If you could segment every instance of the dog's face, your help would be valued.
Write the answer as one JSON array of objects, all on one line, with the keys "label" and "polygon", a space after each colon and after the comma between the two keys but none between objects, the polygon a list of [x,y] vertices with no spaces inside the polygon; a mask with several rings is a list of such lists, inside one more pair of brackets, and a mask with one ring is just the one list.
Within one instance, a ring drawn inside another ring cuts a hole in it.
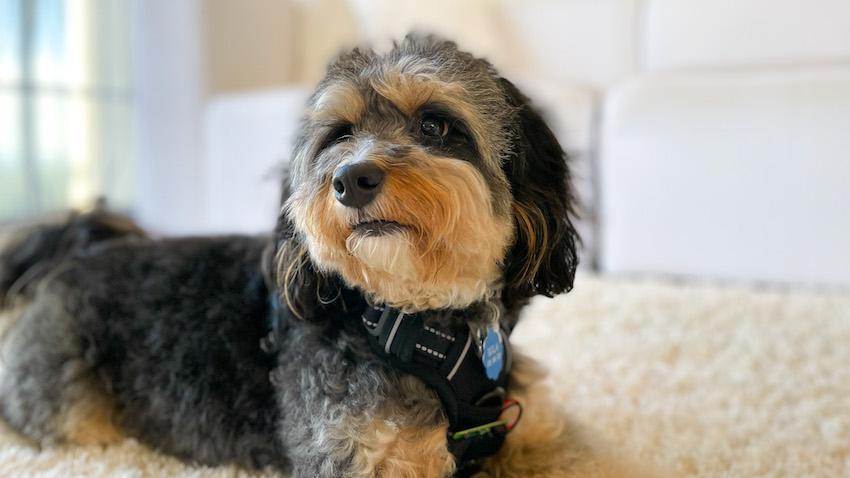
[{"label": "dog's face", "polygon": [[284,210],[316,268],[325,273],[337,273],[350,285],[365,291],[373,300],[408,310],[465,306],[508,287],[522,294],[559,292],[570,287],[575,266],[574,232],[568,218],[571,208],[564,154],[548,128],[512,84],[500,78],[488,63],[457,50],[453,43],[411,35],[386,55],[357,49],[338,58],[312,96],[294,152],[291,191]]}]

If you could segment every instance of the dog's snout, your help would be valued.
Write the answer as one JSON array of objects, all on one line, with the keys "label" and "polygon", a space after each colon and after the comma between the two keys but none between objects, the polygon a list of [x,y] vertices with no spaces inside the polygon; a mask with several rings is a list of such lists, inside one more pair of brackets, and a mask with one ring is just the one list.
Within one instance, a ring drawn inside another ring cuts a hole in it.
[{"label": "dog's snout", "polygon": [[343,205],[354,208],[361,208],[373,201],[380,191],[384,178],[384,173],[373,161],[362,161],[339,166],[334,172],[332,182],[336,198]]}]

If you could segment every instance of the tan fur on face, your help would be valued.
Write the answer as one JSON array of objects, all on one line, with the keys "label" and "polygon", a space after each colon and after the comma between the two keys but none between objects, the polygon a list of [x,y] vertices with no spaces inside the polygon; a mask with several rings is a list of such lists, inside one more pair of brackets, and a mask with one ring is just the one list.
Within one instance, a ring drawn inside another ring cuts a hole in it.
[{"label": "tan fur on face", "polygon": [[359,119],[365,107],[365,105],[362,97],[353,85],[344,83],[327,87],[314,101],[314,106],[312,112],[313,119],[320,121],[345,121],[349,123],[356,123]]},{"label": "tan fur on face", "polygon": [[309,253],[320,268],[336,271],[350,284],[365,289],[375,300],[406,310],[447,307],[463,307],[486,296],[500,278],[500,263],[511,240],[513,230],[510,218],[496,216],[491,203],[490,193],[481,175],[471,164],[455,159],[432,157],[420,151],[400,160],[383,159],[379,162],[387,175],[381,195],[365,212],[370,218],[395,221],[410,228],[403,233],[375,238],[352,237],[352,225],[357,221],[356,212],[339,205],[326,182],[315,195],[301,190],[290,199],[290,212],[299,229],[305,231]]},{"label": "tan fur on face", "polygon": [[[381,78],[373,79],[370,84],[376,92],[393,103],[400,111],[409,116],[416,112],[423,105],[434,102],[457,105],[459,110],[469,112],[471,106],[462,99],[464,91],[460,84],[442,81],[428,74],[404,74],[396,70],[388,72]],[[469,119],[470,114],[466,114],[464,119]]]}]

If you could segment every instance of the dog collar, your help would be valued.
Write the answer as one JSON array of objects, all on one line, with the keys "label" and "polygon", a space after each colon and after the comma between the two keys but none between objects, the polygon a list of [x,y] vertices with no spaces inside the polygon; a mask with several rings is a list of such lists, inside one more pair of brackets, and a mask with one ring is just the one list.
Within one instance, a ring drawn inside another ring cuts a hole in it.
[{"label": "dog collar", "polygon": [[512,425],[499,419],[506,404],[505,397],[511,365],[511,354],[507,331],[498,325],[487,327],[473,327],[462,321],[441,321],[455,324],[448,327],[440,325],[435,321],[427,321],[427,312],[408,314],[390,307],[368,306],[361,318],[373,351],[392,366],[417,377],[435,390],[440,399],[449,422],[448,445],[458,464],[457,476],[467,476],[475,470],[482,459],[497,453]]}]

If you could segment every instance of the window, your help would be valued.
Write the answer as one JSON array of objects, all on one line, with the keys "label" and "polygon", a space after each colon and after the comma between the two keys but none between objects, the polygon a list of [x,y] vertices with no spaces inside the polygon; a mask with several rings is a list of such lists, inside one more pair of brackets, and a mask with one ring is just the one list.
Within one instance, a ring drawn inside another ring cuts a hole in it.
[{"label": "window", "polygon": [[105,196],[113,208],[128,208],[132,197],[133,173],[132,102],[129,21],[130,0],[0,0],[0,222],[8,222],[58,209],[90,207],[98,196]]}]

